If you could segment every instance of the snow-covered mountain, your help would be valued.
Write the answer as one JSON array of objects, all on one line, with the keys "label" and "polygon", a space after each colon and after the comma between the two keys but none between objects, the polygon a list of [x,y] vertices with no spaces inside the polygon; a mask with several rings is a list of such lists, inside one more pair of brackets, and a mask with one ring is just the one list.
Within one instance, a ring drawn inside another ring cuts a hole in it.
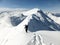
[{"label": "snow-covered mountain", "polygon": [[[57,21],[58,18],[59,20],[60,16],[59,18],[55,16],[50,13],[47,13],[47,14],[42,11],[41,9],[35,8],[30,10],[25,10],[21,11],[16,9],[17,10],[5,10],[1,11],[0,9],[0,45],[55,45],[53,44],[58,45],[60,45],[59,41],[60,43],[60,38],[59,40],[60,36],[59,34],[60,34],[58,31],[60,30],[60,23],[58,22]],[[25,32],[25,25],[28,25],[28,33]],[[54,32],[55,31],[57,32]]]},{"label": "snow-covered mountain", "polygon": [[[0,23],[1,23],[5,24],[1,21],[3,20],[7,23],[9,24],[7,25],[15,26],[19,27],[17,25],[21,24],[19,23],[24,23],[24,25],[26,25],[25,22],[27,23],[29,30],[33,32],[33,31],[42,30],[48,30],[52,31],[56,30],[54,31],[60,30],[60,24],[58,19],[60,19],[60,17],[58,18],[54,16],[50,13],[45,14],[43,11],[37,8],[34,8],[34,9],[26,11],[27,10],[24,11],[16,10],[4,11],[0,12],[0,18],[1,22]],[[5,19],[6,17],[6,21]],[[26,20],[27,20],[27,21],[26,22]],[[57,22],[57,20],[58,20],[58,21]]]},{"label": "snow-covered mountain", "polygon": [[[28,11],[26,13],[24,13],[24,15],[29,15],[27,16],[28,18],[27,18],[27,21],[30,18],[30,20],[28,22],[29,29],[30,31],[37,31],[37,30],[60,30],[60,25],[58,24],[52,19],[48,16],[41,10],[40,9],[32,9],[32,10]],[[52,17],[53,17],[53,14]],[[31,17],[31,18],[30,18]]]},{"label": "snow-covered mountain", "polygon": [[[34,9],[24,12],[23,15],[28,16],[24,19],[25,20],[21,22],[24,23],[23,25],[28,25],[29,30],[33,32],[39,30],[48,30],[52,31],[56,30],[54,31],[60,30],[60,24],[56,23],[55,20],[54,20],[49,16],[42,11],[42,10],[35,8]],[[53,15],[52,16],[53,18]],[[26,22],[27,23],[25,23],[25,22]]]}]

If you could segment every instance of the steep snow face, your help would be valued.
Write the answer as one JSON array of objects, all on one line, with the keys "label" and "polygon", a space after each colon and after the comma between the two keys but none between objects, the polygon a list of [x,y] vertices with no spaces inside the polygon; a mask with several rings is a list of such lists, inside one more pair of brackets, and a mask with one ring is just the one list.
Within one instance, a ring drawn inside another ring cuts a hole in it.
[{"label": "steep snow face", "polygon": [[25,17],[22,13],[20,16],[14,16],[10,17],[11,21],[11,24],[14,26],[16,26],[22,22],[26,17],[26,15]]},{"label": "steep snow face", "polygon": [[60,24],[60,20],[59,22],[60,18],[60,17],[58,17],[49,12],[48,14],[47,12],[47,16],[48,16],[57,23]]},{"label": "steep snow face", "polygon": [[[26,12],[27,13],[24,13],[22,14],[27,16],[26,20],[25,18],[23,22],[22,21],[23,25],[28,25],[28,29],[33,32],[39,30],[50,30],[51,31],[56,30],[60,30],[60,25],[58,24],[48,16],[44,13],[43,12],[42,10],[36,9],[35,8],[31,10]],[[33,13],[33,11],[34,11],[34,12]]]}]

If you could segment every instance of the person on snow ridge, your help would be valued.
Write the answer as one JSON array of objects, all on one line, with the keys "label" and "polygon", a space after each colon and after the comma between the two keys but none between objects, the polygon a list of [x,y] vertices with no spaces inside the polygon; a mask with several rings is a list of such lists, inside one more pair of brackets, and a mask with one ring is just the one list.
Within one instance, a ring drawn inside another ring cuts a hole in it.
[{"label": "person on snow ridge", "polygon": [[28,27],[28,25],[25,25],[25,30],[27,33]]}]

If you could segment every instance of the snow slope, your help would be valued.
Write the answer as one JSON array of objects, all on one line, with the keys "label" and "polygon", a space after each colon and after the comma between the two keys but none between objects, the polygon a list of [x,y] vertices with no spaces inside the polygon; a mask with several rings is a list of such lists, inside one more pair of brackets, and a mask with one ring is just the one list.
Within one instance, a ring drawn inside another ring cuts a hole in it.
[{"label": "snow slope", "polygon": [[[56,30],[60,29],[59,24],[58,24],[48,16],[41,10],[37,8],[34,8],[34,9],[26,11],[24,11],[21,13],[20,14],[20,10],[18,11],[19,13],[15,12],[16,11],[7,11],[6,13],[6,11],[2,13],[0,13],[0,45],[60,45],[59,41],[60,43],[60,41],[59,37],[60,39],[60,32],[56,31],[39,31],[42,30],[49,30],[50,29],[54,30],[58,29]],[[29,28],[28,33],[25,32],[25,25],[28,25]],[[52,25],[53,28],[51,28]],[[36,31],[38,32],[35,32]]]}]

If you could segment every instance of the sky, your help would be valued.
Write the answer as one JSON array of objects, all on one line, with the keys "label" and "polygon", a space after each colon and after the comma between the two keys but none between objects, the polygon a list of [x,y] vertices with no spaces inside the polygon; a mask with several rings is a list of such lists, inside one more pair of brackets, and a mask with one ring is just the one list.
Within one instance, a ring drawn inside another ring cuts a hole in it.
[{"label": "sky", "polygon": [[30,9],[35,8],[39,8],[45,11],[58,12],[60,13],[60,0],[0,0],[0,8],[23,8]]}]

